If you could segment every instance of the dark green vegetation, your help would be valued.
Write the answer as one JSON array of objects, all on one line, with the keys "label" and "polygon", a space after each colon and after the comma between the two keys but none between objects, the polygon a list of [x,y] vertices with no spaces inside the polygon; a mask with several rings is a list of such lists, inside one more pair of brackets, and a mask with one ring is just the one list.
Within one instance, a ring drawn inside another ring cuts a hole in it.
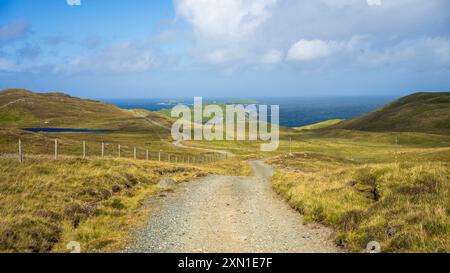
[{"label": "dark green vegetation", "polygon": [[389,132],[423,132],[437,134],[450,134],[450,92],[444,93],[417,93],[400,99],[372,113],[353,119],[347,120],[335,126],[335,128],[355,130]]}]

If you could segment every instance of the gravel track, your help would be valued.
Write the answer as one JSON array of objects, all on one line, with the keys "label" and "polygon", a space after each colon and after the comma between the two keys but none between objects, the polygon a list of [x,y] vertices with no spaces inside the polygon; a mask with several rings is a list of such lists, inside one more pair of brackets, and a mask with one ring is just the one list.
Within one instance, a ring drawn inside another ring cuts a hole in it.
[{"label": "gravel track", "polygon": [[191,146],[187,146],[183,144],[181,140],[177,140],[176,142],[175,140],[172,144],[177,147],[187,149],[194,149],[200,151],[206,152],[210,152],[220,154],[227,157],[232,157],[236,156],[232,153],[224,150],[219,150],[207,148],[197,147]]},{"label": "gravel track", "polygon": [[336,252],[341,251],[332,243],[330,230],[318,225],[304,225],[302,216],[291,208],[277,195],[273,191],[270,184],[272,169],[261,161],[250,161],[253,173],[251,177],[210,176],[180,185],[176,192],[166,193],[148,202],[152,212],[146,226],[135,233],[136,238],[135,243],[127,248],[125,252],[164,253],[200,253],[204,252],[225,253],[256,253],[263,252],[282,253],[286,252],[293,253]]}]

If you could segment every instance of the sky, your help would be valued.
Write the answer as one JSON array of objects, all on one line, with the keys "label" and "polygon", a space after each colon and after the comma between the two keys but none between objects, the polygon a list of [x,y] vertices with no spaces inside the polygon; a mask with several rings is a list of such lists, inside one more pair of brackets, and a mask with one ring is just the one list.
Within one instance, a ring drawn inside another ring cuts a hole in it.
[{"label": "sky", "polygon": [[15,87],[40,92],[56,91],[87,98],[171,98],[200,96],[211,97],[348,96],[398,96],[420,91],[450,91],[450,1],[446,0],[176,0],[172,1],[124,0],[0,0],[0,89]]}]

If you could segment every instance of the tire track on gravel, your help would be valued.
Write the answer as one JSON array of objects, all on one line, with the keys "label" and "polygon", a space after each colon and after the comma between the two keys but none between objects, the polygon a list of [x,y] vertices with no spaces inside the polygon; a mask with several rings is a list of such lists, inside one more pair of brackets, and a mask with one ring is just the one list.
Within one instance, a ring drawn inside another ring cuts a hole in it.
[{"label": "tire track on gravel", "polygon": [[302,216],[291,208],[272,190],[270,180],[272,169],[261,161],[249,161],[254,175],[247,177],[211,176],[182,184],[174,193],[164,193],[164,197],[155,198],[149,205],[152,211],[146,226],[135,233],[135,243],[127,248],[127,252],[162,253],[204,252],[225,253],[260,252],[291,253],[340,252],[331,239],[332,231],[319,225],[304,225]]}]

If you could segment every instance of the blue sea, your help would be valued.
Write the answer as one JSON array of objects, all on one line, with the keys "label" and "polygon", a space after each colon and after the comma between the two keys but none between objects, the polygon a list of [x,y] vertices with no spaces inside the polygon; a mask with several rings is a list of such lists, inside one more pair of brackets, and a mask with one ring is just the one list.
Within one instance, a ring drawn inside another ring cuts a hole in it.
[{"label": "blue sea", "polygon": [[[364,97],[306,97],[284,98],[251,98],[259,104],[276,105],[280,105],[280,123],[282,126],[293,127],[308,125],[332,119],[346,119],[356,117],[371,112],[396,99],[395,97]],[[182,103],[188,105],[193,105],[193,98],[188,99],[112,99],[104,101],[125,109],[144,109],[153,111],[157,111],[163,109],[170,109],[177,103]],[[215,102],[220,103],[224,103],[232,99],[204,99],[204,103],[210,103]]]}]

